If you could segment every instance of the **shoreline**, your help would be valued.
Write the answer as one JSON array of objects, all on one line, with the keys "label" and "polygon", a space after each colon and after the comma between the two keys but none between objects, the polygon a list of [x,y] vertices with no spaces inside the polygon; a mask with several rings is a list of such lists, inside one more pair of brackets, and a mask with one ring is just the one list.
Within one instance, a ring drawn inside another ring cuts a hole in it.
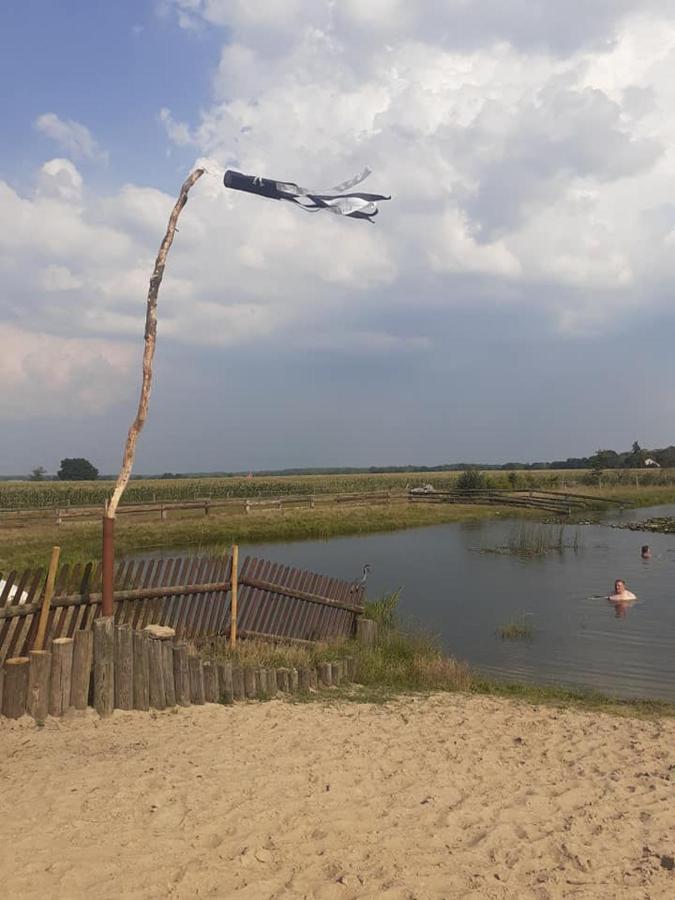
[{"label": "shoreline", "polygon": [[[318,509],[287,510],[282,513],[257,512],[250,515],[214,513],[207,517],[180,516],[164,521],[119,519],[116,528],[117,556],[146,549],[225,546],[233,543],[267,543],[384,533],[412,528],[496,518],[550,521],[540,511],[505,507],[451,504],[413,505],[404,500],[390,505]],[[89,561],[100,557],[100,523],[89,523],[62,525],[28,525],[21,527],[4,527],[0,532],[0,571],[47,565],[52,545],[60,544],[62,561],[72,563]],[[630,486],[596,491],[600,495],[625,500],[627,509],[675,503],[675,488],[669,486],[636,488]],[[563,524],[576,525],[579,516],[573,516]]]}]

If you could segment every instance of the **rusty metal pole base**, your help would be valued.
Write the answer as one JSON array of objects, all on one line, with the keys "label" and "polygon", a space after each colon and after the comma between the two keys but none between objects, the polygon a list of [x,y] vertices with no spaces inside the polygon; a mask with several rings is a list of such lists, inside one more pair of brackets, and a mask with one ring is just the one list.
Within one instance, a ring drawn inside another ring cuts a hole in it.
[{"label": "rusty metal pole base", "polygon": [[114,529],[115,519],[104,515],[103,520],[102,563],[102,603],[101,616],[110,618],[113,614],[113,584],[114,562]]}]

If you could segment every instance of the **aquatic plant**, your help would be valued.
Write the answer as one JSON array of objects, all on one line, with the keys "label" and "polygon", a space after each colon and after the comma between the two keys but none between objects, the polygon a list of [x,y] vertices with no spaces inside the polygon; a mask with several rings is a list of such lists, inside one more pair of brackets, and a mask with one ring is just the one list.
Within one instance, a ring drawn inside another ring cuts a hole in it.
[{"label": "aquatic plant", "polygon": [[503,640],[533,640],[535,631],[533,624],[527,618],[527,614],[521,614],[520,616],[500,626],[496,630],[496,634]]}]

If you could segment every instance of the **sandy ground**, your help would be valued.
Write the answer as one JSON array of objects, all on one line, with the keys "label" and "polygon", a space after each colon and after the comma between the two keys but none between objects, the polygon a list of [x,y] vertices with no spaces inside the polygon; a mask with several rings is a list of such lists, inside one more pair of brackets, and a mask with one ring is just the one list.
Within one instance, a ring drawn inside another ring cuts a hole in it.
[{"label": "sandy ground", "polygon": [[105,722],[94,716],[50,722],[40,730],[28,719],[0,725],[0,891],[5,898],[318,898],[324,900],[355,898],[675,898],[675,871],[668,868],[675,849],[675,720],[641,721],[539,707],[491,698],[440,695],[386,705],[265,703],[222,707],[214,705],[153,715],[119,712]]}]

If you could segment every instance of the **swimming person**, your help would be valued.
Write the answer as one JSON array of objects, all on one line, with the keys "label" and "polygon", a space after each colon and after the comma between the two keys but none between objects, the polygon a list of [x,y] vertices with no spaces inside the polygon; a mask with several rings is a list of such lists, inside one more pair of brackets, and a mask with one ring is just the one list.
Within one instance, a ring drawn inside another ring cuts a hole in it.
[{"label": "swimming person", "polygon": [[641,549],[641,558],[646,560],[651,559],[652,555],[651,551],[648,545],[643,545]]},{"label": "swimming person", "polygon": [[632,605],[637,599],[636,595],[627,589],[625,581],[621,579],[616,579],[614,586],[614,593],[607,598],[609,603],[614,605],[616,617],[625,617],[627,612],[628,607]]}]

